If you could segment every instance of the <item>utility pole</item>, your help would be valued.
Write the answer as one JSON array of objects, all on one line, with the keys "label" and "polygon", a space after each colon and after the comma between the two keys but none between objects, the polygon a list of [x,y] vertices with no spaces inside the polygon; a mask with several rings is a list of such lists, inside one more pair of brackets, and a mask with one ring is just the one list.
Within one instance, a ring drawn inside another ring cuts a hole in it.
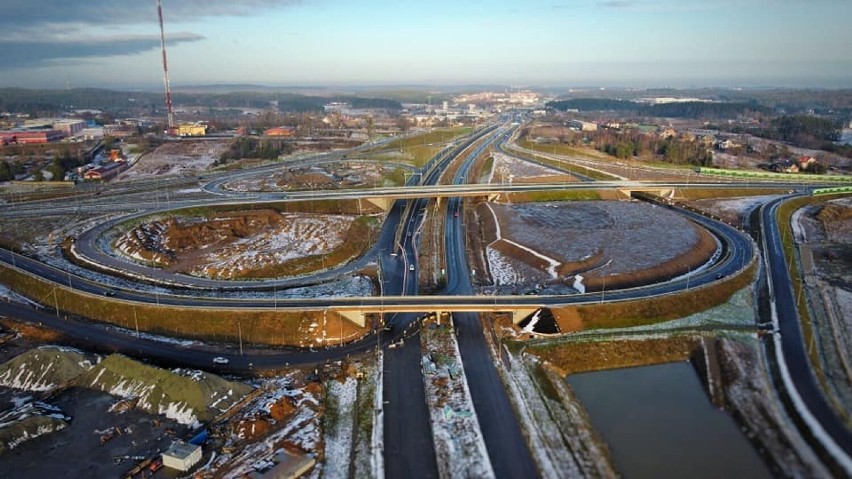
[{"label": "utility pole", "polygon": [[243,356],[243,348],[241,332],[241,324],[238,320],[238,334],[239,340],[240,356]]},{"label": "utility pole", "polygon": [[137,311],[135,305],[133,307],[134,316],[134,320],[137,337],[137,340],[140,336],[138,322]]},{"label": "utility pole", "polygon": [[58,297],[56,291],[56,287],[54,287],[53,290],[53,294],[55,305],[55,309],[57,318],[61,317],[60,316],[58,304]]}]

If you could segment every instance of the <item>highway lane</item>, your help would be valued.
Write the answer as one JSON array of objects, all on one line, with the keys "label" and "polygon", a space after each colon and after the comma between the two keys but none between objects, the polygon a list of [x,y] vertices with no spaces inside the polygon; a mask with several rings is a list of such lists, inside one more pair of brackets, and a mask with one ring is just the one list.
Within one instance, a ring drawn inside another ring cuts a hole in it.
[{"label": "highway lane", "polygon": [[[383,413],[385,478],[438,478],[437,461],[431,431],[431,421],[425,399],[425,391],[420,368],[420,337],[418,333],[407,339],[401,347],[386,350],[384,358]],[[415,318],[414,314],[400,320],[405,323],[411,323]]]},{"label": "highway lane", "polygon": [[[428,478],[438,477],[437,460],[432,439],[431,420],[425,400],[425,393],[420,365],[421,354],[417,320],[427,312],[428,308],[419,314],[392,314],[387,321],[396,333],[403,331],[414,331],[414,335],[406,338],[403,344],[385,351],[383,396],[384,404],[384,445],[385,477]],[[400,224],[400,245],[392,245],[393,238],[384,238],[383,251],[381,262],[383,292],[403,298],[407,295],[415,296],[418,292],[418,257],[417,246],[428,199],[420,198],[396,202],[403,212]],[[440,155],[428,163],[425,171],[419,178],[421,184],[434,184],[448,164],[484,133],[480,132],[454,149],[450,155]]]},{"label": "highway lane", "polygon": [[[492,467],[497,478],[528,478],[539,477],[540,473],[533,459],[501,379],[497,371],[482,328],[482,322],[478,313],[453,313],[453,321],[462,362],[474,407]],[[451,198],[446,210],[442,211],[445,217],[445,246],[448,273],[452,279],[446,286],[453,294],[472,295],[473,289],[470,280],[464,236],[460,221],[461,215],[456,216],[456,212],[462,210],[461,198]],[[457,171],[453,179],[455,183],[464,182],[473,163],[489,146],[502,139],[504,132],[498,131],[492,140],[484,143],[470,155]]]},{"label": "highway lane", "polygon": [[[765,257],[770,283],[770,292],[773,303],[773,314],[777,320],[777,326],[782,357],[778,361],[785,364],[792,384],[785,383],[791,397],[798,396],[801,402],[806,408],[805,416],[809,414],[812,418],[803,417],[804,421],[812,431],[822,430],[823,434],[815,431],[814,435],[845,470],[847,474],[852,474],[852,433],[829,405],[812,371],[801,329],[796,302],[783,251],[783,244],[776,220],[777,208],[790,197],[785,197],[773,201],[763,206],[760,213]],[[825,442],[825,436],[831,439]]]}]

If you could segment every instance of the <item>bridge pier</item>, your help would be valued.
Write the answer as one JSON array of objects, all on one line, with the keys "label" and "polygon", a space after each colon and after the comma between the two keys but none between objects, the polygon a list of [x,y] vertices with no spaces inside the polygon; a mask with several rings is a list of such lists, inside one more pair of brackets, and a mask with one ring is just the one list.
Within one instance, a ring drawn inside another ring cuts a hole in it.
[{"label": "bridge pier", "polygon": [[368,197],[363,199],[373,205],[379,207],[382,211],[387,212],[392,206],[395,200],[389,197]]},{"label": "bridge pier", "polygon": [[534,307],[530,308],[516,308],[512,310],[512,318],[513,324],[517,325],[521,322],[528,316],[542,308]]},{"label": "bridge pier", "polygon": [[526,318],[540,309],[540,306],[509,307],[502,309],[498,307],[488,306],[484,307],[479,306],[475,307],[447,308],[436,309],[427,307],[395,308],[374,308],[368,307],[353,309],[331,309],[342,317],[361,327],[366,327],[366,315],[372,313],[386,313],[390,311],[397,312],[412,312],[425,313],[427,316],[433,314],[441,321],[445,318],[451,317],[454,312],[468,311],[471,312],[503,312],[512,314],[512,320],[514,324],[518,324]]},{"label": "bridge pier", "polygon": [[359,310],[335,310],[335,312],[344,318],[361,327],[366,327],[366,312]]}]

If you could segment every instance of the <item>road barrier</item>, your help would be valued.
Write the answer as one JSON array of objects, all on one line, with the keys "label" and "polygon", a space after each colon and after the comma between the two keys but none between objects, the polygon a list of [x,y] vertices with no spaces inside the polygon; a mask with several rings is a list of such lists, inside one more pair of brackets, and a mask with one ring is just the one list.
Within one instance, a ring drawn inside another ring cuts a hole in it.
[{"label": "road barrier", "polygon": [[847,187],[824,188],[818,189],[814,189],[811,193],[812,196],[828,195],[833,194],[852,193],[852,186],[845,186]]},{"label": "road barrier", "polygon": [[699,174],[715,176],[763,179],[772,179],[777,180],[782,179],[786,181],[797,182],[848,182],[852,183],[852,176],[830,175],[782,173],[764,172],[741,170],[734,170],[711,168],[701,167],[697,169]]}]

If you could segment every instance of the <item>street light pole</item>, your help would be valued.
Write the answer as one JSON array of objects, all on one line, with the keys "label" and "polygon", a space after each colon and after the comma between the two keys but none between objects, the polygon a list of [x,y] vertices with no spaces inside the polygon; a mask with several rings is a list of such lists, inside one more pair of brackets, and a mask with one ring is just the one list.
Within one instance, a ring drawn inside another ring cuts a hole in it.
[{"label": "street light pole", "polygon": [[687,264],[688,271],[686,285],[686,290],[689,291],[689,284],[691,273],[691,267],[688,265]]}]

